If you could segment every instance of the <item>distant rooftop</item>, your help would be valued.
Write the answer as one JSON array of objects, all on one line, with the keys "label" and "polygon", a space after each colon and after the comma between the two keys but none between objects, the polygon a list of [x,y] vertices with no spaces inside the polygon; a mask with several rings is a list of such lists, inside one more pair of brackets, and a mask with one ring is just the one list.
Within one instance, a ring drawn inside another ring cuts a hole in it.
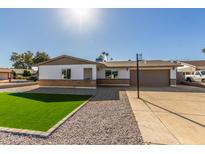
[{"label": "distant rooftop", "polygon": [[0,68],[0,72],[7,73],[11,72],[11,70],[7,68]]},{"label": "distant rooftop", "polygon": [[185,61],[180,61],[182,62],[190,64],[196,66],[201,66],[205,67],[205,60],[189,60]]}]

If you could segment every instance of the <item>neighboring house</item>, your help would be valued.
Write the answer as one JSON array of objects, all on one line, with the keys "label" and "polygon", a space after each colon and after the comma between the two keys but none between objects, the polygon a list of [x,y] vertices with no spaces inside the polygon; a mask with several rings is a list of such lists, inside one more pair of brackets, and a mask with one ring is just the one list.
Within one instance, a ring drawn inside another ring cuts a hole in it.
[{"label": "neighboring house", "polygon": [[23,77],[24,70],[30,71],[31,75],[35,74],[37,72],[32,69],[17,69],[11,68],[11,71],[16,73],[16,79],[20,78],[24,78]]},{"label": "neighboring house", "polygon": [[205,70],[205,60],[188,60],[186,61],[178,61],[177,63],[181,64],[182,66],[177,68],[177,83],[179,83],[185,80],[185,75],[191,75],[194,71],[201,70]]},{"label": "neighboring house", "polygon": [[186,63],[192,65],[196,67],[196,70],[205,70],[205,60],[188,60],[186,61],[182,61],[180,62]]},{"label": "neighboring house", "polygon": [[[136,81],[136,61],[116,61],[99,63],[87,60],[65,55],[64,55],[49,60],[38,65],[39,69],[39,80],[38,82],[40,86],[60,86],[77,87],[96,88],[97,85],[127,86],[136,86],[137,82]],[[176,85],[176,67],[181,66],[181,65],[172,62],[159,60],[151,60],[149,61],[142,61],[139,63],[140,69],[140,85],[145,86],[163,86]]]},{"label": "neighboring house", "polygon": [[0,82],[8,81],[11,77],[11,70],[7,68],[0,68]]},{"label": "neighboring house", "polygon": [[196,66],[183,62],[179,61],[177,63],[181,64],[182,66],[177,67],[177,83],[182,83],[180,82],[185,81],[185,75],[191,75],[192,73],[192,72],[196,71],[197,67],[196,69]]},{"label": "neighboring house", "polygon": [[184,75],[188,75],[193,74],[191,73],[197,70],[197,67],[188,63],[182,62],[177,62],[182,65],[183,66],[181,66],[177,68],[177,72],[179,72],[183,74]]}]

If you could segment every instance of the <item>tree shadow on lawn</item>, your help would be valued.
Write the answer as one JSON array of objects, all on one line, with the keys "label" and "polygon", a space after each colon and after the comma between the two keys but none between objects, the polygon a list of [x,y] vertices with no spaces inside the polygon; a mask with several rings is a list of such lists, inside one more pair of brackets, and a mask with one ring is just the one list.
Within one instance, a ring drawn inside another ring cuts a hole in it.
[{"label": "tree shadow on lawn", "polygon": [[38,101],[49,103],[56,102],[63,102],[80,101],[85,101],[91,97],[90,95],[76,95],[60,94],[51,94],[35,93],[12,93],[8,94],[8,95],[17,97],[29,99],[33,100]]},{"label": "tree shadow on lawn", "polygon": [[120,100],[120,96],[119,95],[120,91],[125,91],[126,88],[124,87],[107,87],[99,86],[95,89],[90,89],[66,88],[52,88],[42,87],[29,91],[26,92],[29,93],[37,93],[54,94],[64,94],[75,95],[79,95],[96,96],[92,98],[92,101],[105,101]]}]

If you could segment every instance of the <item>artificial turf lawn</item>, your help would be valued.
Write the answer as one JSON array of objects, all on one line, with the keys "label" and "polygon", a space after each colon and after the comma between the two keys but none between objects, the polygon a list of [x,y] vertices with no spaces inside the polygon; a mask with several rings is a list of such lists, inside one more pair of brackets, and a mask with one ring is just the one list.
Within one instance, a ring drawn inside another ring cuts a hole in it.
[{"label": "artificial turf lawn", "polygon": [[87,100],[90,96],[71,95],[59,94],[47,94],[27,93],[0,93],[0,127],[5,127],[23,129],[42,131],[47,131],[59,121]]}]

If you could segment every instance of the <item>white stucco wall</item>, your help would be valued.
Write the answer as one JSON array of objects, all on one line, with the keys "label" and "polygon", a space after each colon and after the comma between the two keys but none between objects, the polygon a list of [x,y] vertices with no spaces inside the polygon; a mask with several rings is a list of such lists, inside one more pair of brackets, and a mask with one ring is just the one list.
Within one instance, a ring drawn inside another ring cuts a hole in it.
[{"label": "white stucco wall", "polygon": [[[118,70],[118,79],[129,79],[130,77],[130,69],[122,68],[110,68],[112,69],[108,68],[102,68],[98,70],[97,73],[97,79],[104,79],[105,77],[105,70],[110,70],[114,71]],[[175,69],[171,68],[166,67],[168,68],[162,68],[158,67],[160,68],[154,68],[140,69],[141,70],[151,70],[155,69],[157,70],[161,69],[161,70],[165,69],[169,69],[170,71],[170,79],[176,79],[176,74],[177,70],[178,69],[174,68]]]},{"label": "white stucco wall", "polygon": [[102,68],[98,70],[97,73],[97,79],[105,79],[105,71],[107,70],[118,71],[118,79],[129,79],[130,78],[130,74],[129,69],[123,68]]},{"label": "white stucco wall", "polygon": [[39,77],[40,81],[42,79],[62,79],[62,69],[71,69],[71,79],[74,80],[83,80],[84,78],[84,68],[92,68],[92,79],[95,80],[96,80],[96,65],[94,64],[85,64],[81,65],[45,65],[39,66]]},{"label": "white stucco wall", "polygon": [[196,67],[185,65],[177,68],[177,72],[191,72],[189,73],[196,71]]}]

